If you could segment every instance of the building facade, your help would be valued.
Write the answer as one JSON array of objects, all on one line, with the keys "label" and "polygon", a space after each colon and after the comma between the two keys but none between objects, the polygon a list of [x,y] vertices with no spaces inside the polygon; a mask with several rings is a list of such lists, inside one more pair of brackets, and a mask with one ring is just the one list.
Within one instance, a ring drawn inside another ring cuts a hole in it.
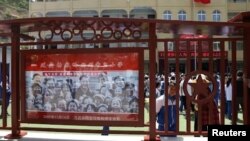
[{"label": "building facade", "polygon": [[[92,1],[86,0],[30,0],[29,5],[29,17],[98,17],[126,18],[160,19],[165,20],[198,21],[225,22],[234,16],[241,12],[248,11],[250,10],[250,0],[211,0],[209,4],[205,4],[197,2],[193,0],[90,0]],[[157,63],[159,71],[161,72],[160,68],[162,61],[161,54],[167,44],[170,51],[174,51],[175,46],[173,42],[167,42],[169,43],[158,43],[157,48],[158,53],[157,58],[158,62]],[[240,70],[243,66],[243,42],[238,41],[237,44],[237,65]],[[111,43],[109,44],[101,45],[101,47],[112,47],[121,46],[121,47],[132,46],[127,44],[119,44]],[[231,58],[230,42],[226,46],[229,61],[227,63],[228,70],[230,70],[230,62]],[[94,44],[87,44],[85,45],[71,46],[72,48],[77,47],[89,48],[99,46]],[[157,34],[158,38],[169,38],[176,38],[172,35],[168,34]],[[218,41],[213,43],[213,48],[215,52],[219,50],[219,45]],[[173,65],[170,68],[170,71],[174,71],[174,59],[170,60],[170,66]],[[147,66],[149,58],[146,54],[145,59],[145,66]],[[139,45],[131,45],[134,46],[147,46],[147,43],[142,43]],[[185,61],[181,62],[181,66],[185,69],[185,64]],[[219,62],[219,59],[215,58],[215,62]],[[214,36],[211,38],[219,38]],[[191,34],[187,32],[188,36]]]},{"label": "building facade", "polygon": [[173,20],[181,20],[204,21],[226,21],[241,12],[248,11],[250,10],[250,0],[213,0],[208,4],[204,4],[196,2],[193,0],[90,0],[92,1],[86,0],[30,0],[29,5],[29,17],[40,17],[63,16],[69,16],[92,17],[117,17],[122,18],[126,17],[133,18],[151,18]]}]

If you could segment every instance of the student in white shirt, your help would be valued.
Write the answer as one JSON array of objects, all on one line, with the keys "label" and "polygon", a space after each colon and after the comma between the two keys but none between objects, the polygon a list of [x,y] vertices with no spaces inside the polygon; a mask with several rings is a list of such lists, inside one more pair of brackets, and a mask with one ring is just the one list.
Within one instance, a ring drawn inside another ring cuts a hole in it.
[{"label": "student in white shirt", "polygon": [[232,90],[231,77],[228,77],[226,81],[225,88],[226,102],[226,109],[227,107],[226,112],[227,118],[230,119],[232,118]]}]

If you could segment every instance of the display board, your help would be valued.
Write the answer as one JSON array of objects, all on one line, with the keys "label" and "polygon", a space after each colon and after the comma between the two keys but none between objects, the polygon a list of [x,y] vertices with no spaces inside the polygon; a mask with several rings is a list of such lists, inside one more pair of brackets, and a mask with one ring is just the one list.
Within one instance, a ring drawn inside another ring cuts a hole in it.
[{"label": "display board", "polygon": [[143,63],[143,52],[135,49],[129,50],[121,50],[117,53],[115,49],[99,49],[95,52],[86,49],[77,51],[74,50],[65,52],[64,50],[59,50],[50,52],[42,50],[31,52],[27,52],[23,51],[21,56],[22,79],[23,83],[22,90],[22,112],[21,116],[23,122],[41,123],[70,124],[74,124],[83,123],[87,125],[122,125],[138,125],[143,123],[143,118],[139,118],[143,113],[143,101],[143,92],[141,87],[140,78],[141,76],[143,82],[143,66],[139,65]]}]

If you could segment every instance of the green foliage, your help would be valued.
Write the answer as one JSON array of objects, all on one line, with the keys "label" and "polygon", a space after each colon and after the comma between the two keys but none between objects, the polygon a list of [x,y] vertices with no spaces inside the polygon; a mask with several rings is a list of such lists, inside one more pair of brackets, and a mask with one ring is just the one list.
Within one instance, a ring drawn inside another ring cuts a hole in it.
[{"label": "green foliage", "polygon": [[6,20],[13,19],[24,18],[28,16],[28,10],[29,0],[0,0],[0,20]]},{"label": "green foliage", "polygon": [[0,0],[0,3],[4,3],[9,5],[12,6],[23,9],[28,9],[28,4],[29,0]]}]

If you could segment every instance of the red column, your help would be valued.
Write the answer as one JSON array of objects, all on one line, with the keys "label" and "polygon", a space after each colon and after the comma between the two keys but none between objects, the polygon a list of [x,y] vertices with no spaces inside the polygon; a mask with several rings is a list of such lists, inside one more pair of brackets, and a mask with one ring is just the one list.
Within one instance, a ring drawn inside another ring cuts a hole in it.
[{"label": "red column", "polygon": [[11,122],[12,126],[11,130],[11,134],[5,136],[6,139],[18,139],[27,134],[26,132],[21,132],[20,127],[20,100],[19,81],[19,72],[18,74],[19,68],[19,61],[20,43],[20,25],[18,24],[15,24],[11,25],[12,36],[11,39],[11,86],[12,90],[11,99],[12,99],[11,108],[12,108],[11,113],[12,117]]},{"label": "red column", "polygon": [[250,51],[250,28],[248,27],[244,29],[244,57],[243,55],[244,61],[244,81],[245,79],[244,87],[245,85],[244,92],[244,114],[243,116],[244,120],[244,124],[246,124],[250,125],[250,90],[249,86],[250,76],[250,63],[249,59],[248,54]]}]

